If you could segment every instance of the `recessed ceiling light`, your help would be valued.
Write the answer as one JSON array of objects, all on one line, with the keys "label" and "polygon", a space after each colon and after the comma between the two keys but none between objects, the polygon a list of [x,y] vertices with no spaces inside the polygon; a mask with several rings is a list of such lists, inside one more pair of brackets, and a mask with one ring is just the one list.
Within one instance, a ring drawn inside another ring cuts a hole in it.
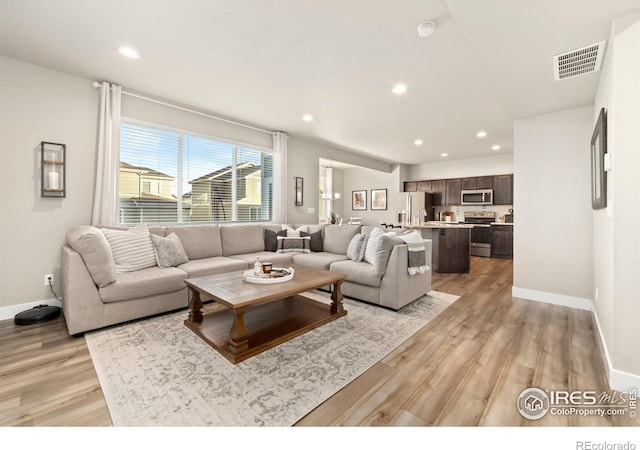
[{"label": "recessed ceiling light", "polygon": [[443,157],[447,157],[448,155],[448,153],[441,153],[440,156]]},{"label": "recessed ceiling light", "polygon": [[118,47],[118,51],[121,55],[131,59],[139,59],[140,55],[138,51],[130,47],[124,46],[119,48]]},{"label": "recessed ceiling light", "polygon": [[419,146],[423,145],[423,140],[419,139],[417,139],[414,141],[414,145]]},{"label": "recessed ceiling light", "polygon": [[426,37],[431,35],[434,33],[436,26],[436,22],[434,21],[428,21],[421,23],[417,28],[417,30],[418,36],[422,37]]},{"label": "recessed ceiling light", "polygon": [[499,145],[494,145],[490,148],[493,150],[500,150],[501,148],[501,146]]},{"label": "recessed ceiling light", "polygon": [[407,89],[407,87],[406,85],[402,83],[395,84],[392,90],[393,93],[399,95],[406,93]]},{"label": "recessed ceiling light", "polygon": [[482,130],[478,132],[477,132],[476,136],[479,138],[483,138],[487,136],[487,132],[483,130]]},{"label": "recessed ceiling light", "polygon": [[305,114],[302,116],[302,120],[308,122],[314,121],[313,120],[313,116],[309,114]]}]

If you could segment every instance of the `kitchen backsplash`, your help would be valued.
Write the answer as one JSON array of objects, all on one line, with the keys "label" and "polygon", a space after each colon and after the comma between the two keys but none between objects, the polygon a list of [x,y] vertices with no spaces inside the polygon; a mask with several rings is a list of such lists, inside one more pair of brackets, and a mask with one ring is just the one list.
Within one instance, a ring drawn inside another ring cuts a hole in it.
[{"label": "kitchen backsplash", "polygon": [[[496,213],[496,222],[504,222],[503,216],[509,213],[509,209],[513,209],[513,205],[487,205],[485,206],[436,206],[435,212],[441,214],[445,211],[452,211],[454,214],[452,221],[459,222],[464,220],[464,212],[471,211],[487,211]],[[515,217],[515,210],[514,215]]]}]

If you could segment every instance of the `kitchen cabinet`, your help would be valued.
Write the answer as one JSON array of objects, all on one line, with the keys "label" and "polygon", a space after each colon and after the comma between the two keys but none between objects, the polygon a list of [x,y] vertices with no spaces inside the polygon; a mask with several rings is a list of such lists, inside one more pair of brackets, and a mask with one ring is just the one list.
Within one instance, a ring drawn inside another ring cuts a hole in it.
[{"label": "kitchen cabinet", "polygon": [[446,179],[446,200],[445,205],[449,206],[454,205],[460,205],[461,200],[462,179]]},{"label": "kitchen cabinet", "polygon": [[498,258],[513,259],[513,226],[509,225],[491,225],[491,258]]},{"label": "kitchen cabinet", "polygon": [[432,180],[431,185],[431,191],[433,195],[433,206],[441,206],[445,205],[446,195],[446,180]]},{"label": "kitchen cabinet", "polygon": [[440,228],[422,228],[422,235],[424,239],[430,239],[432,242],[432,270],[437,273],[469,273],[470,269],[470,228],[456,227],[444,227]]},{"label": "kitchen cabinet", "polygon": [[418,183],[416,182],[404,182],[404,192],[408,192],[417,191]]},{"label": "kitchen cabinet", "polygon": [[487,176],[485,177],[478,177],[462,178],[462,190],[487,189],[493,189],[493,176]]},{"label": "kitchen cabinet", "polygon": [[513,205],[513,174],[509,174],[507,175],[499,175],[493,177],[493,188],[494,192],[493,197],[493,201],[494,205]]},{"label": "kitchen cabinet", "polygon": [[417,190],[419,191],[423,191],[431,193],[432,189],[432,181],[418,181],[417,184]]}]

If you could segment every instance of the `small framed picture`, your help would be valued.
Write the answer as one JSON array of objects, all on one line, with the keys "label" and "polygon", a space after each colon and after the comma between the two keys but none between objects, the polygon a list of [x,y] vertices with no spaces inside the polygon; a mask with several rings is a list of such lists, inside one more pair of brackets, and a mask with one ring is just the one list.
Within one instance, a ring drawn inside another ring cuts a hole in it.
[{"label": "small framed picture", "polygon": [[371,189],[371,210],[387,210],[387,189]]},{"label": "small framed picture", "polygon": [[367,210],[367,190],[359,190],[357,191],[352,191],[352,210]]}]

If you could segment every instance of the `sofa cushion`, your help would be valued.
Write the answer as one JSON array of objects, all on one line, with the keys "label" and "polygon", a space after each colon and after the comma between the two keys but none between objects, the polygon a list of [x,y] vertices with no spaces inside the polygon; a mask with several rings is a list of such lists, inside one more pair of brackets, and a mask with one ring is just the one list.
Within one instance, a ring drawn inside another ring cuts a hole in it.
[{"label": "sofa cushion", "polygon": [[323,242],[323,230],[319,230],[311,233],[302,232],[300,233],[302,237],[310,237],[310,248],[311,252],[320,252],[324,251]]},{"label": "sofa cushion", "polygon": [[323,248],[325,252],[346,255],[348,246],[351,240],[360,230],[360,225],[352,226],[326,225],[324,231]]},{"label": "sofa cushion", "polygon": [[103,287],[115,281],[117,273],[112,251],[110,246],[103,232],[96,227],[85,225],[79,225],[71,228],[66,234],[66,241],[73,250],[80,254],[95,284],[99,287]]},{"label": "sofa cushion", "polygon": [[363,260],[368,236],[364,234],[356,234],[352,239],[349,244],[347,251],[347,257],[353,261],[358,262]]},{"label": "sofa cushion", "polygon": [[147,226],[143,224],[139,224],[126,231],[109,229],[102,230],[111,247],[116,268],[117,273],[137,271],[157,265],[155,254],[149,231]]},{"label": "sofa cushion", "polygon": [[265,226],[264,233],[264,239],[265,251],[276,252],[278,249],[278,238],[279,236],[283,237],[287,237],[287,231],[283,230],[275,231],[268,229]]},{"label": "sofa cushion", "polygon": [[297,229],[307,226],[307,230],[302,230],[307,233],[312,234],[323,230],[326,225],[327,224],[294,224],[292,228]]},{"label": "sofa cushion", "polygon": [[227,256],[238,255],[257,252],[261,252],[265,250],[264,234],[262,225],[221,225],[222,249],[222,256]]},{"label": "sofa cushion", "polygon": [[324,252],[314,252],[316,253],[304,254],[293,254],[293,263],[303,265],[320,269],[329,270],[331,264],[337,261],[347,260],[347,256]]},{"label": "sofa cushion", "polygon": [[191,225],[167,227],[165,231],[166,236],[173,232],[178,236],[189,260],[199,259],[218,256],[222,256],[222,248],[220,230],[219,225]]},{"label": "sofa cushion", "polygon": [[186,288],[184,281],[187,277],[187,273],[179,268],[159,268],[157,266],[140,270],[118,274],[115,281],[107,286],[103,287],[99,289],[100,297],[104,303],[109,303],[146,297],[154,295],[177,291]]},{"label": "sofa cushion", "polygon": [[277,236],[277,253],[310,253],[310,236],[302,237],[289,237]]},{"label": "sofa cushion", "polygon": [[263,251],[264,252],[257,252],[230,256],[229,259],[236,259],[244,261],[248,266],[248,268],[253,268],[254,263],[256,262],[256,258],[259,257],[261,263],[269,262],[273,264],[273,267],[288,267],[293,261],[292,257],[293,253],[275,253]]},{"label": "sofa cushion", "polygon": [[379,276],[382,277],[386,269],[389,257],[395,245],[404,244],[403,240],[396,237],[394,232],[385,232],[380,228],[375,228],[370,234],[366,244],[366,248],[364,257],[364,261],[374,266]]},{"label": "sofa cushion", "polygon": [[248,266],[246,261],[226,257],[218,256],[219,257],[214,257],[192,260],[178,266],[178,268],[184,271],[188,274],[188,278],[198,277],[224,273],[235,271],[246,270]]},{"label": "sofa cushion", "polygon": [[376,268],[371,264],[364,262],[357,262],[349,260],[344,261],[339,261],[331,264],[330,269],[333,272],[341,273],[346,275],[346,281],[348,281],[359,284],[374,287],[379,287],[381,282],[381,278],[378,274]]},{"label": "sofa cushion", "polygon": [[176,234],[172,231],[167,237],[163,237],[151,234],[151,238],[155,252],[157,265],[162,268],[165,267],[174,267],[180,264],[188,262],[188,258],[185,252],[180,240]]}]

